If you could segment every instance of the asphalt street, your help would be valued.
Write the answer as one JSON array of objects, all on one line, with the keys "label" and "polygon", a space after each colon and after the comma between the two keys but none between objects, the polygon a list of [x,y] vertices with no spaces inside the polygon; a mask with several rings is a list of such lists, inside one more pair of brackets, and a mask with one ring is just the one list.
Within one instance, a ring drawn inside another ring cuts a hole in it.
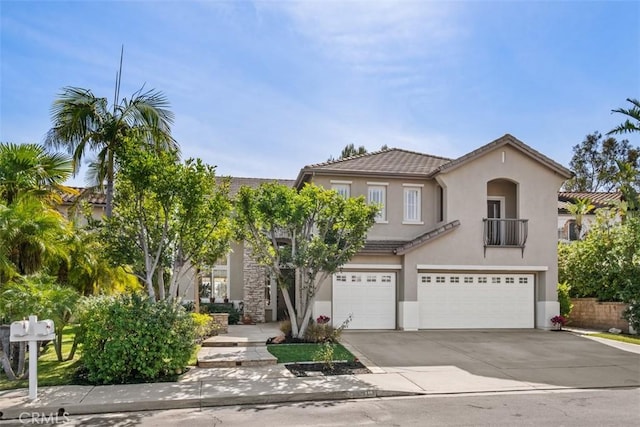
[{"label": "asphalt street", "polygon": [[[197,409],[187,409],[134,413],[119,413],[68,417],[60,416],[50,424],[69,426],[166,426],[187,425],[191,427],[259,426],[267,427],[308,426],[506,426],[627,426],[640,424],[640,388],[628,389],[578,390],[564,390],[529,393],[503,393],[395,398],[268,405],[237,406]],[[0,422],[2,426],[42,425],[42,419],[34,421],[28,415],[25,419]]]}]

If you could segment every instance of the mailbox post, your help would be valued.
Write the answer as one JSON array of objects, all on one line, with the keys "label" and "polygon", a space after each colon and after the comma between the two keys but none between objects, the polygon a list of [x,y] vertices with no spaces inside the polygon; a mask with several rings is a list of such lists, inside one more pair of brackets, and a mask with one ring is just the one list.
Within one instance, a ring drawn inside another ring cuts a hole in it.
[{"label": "mailbox post", "polygon": [[55,340],[54,324],[52,320],[48,320],[38,321],[36,315],[31,315],[28,320],[13,322],[10,328],[10,342],[20,342],[29,341],[29,399],[34,401],[37,397],[37,369],[38,347],[38,341]]}]

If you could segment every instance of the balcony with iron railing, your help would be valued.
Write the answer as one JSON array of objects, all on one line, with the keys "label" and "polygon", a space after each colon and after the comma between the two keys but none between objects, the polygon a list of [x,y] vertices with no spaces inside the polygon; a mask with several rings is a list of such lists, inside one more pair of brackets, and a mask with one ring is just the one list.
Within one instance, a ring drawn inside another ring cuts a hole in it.
[{"label": "balcony with iron railing", "polygon": [[497,247],[502,248],[520,248],[523,255],[528,233],[528,219],[505,219],[483,218],[484,230],[483,234],[485,254],[487,248]]}]

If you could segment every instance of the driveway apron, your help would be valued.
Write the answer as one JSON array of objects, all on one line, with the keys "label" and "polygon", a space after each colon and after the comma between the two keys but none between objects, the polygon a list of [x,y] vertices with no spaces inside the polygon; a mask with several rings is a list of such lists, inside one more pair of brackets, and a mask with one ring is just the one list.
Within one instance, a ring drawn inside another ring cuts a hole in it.
[{"label": "driveway apron", "polygon": [[344,331],[343,341],[371,363],[386,372],[435,371],[463,372],[477,378],[512,380],[543,386],[578,388],[621,387],[640,386],[640,356],[567,332],[557,332],[537,330],[440,330],[436,331]]}]

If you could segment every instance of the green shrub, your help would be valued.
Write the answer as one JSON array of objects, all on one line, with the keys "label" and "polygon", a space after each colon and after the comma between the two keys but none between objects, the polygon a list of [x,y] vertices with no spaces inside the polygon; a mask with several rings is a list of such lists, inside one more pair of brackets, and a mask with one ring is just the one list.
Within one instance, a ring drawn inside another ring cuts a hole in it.
[{"label": "green shrub", "polygon": [[328,324],[311,323],[307,328],[305,332],[305,341],[310,342],[317,343],[336,342],[338,341],[341,330],[340,331]]},{"label": "green shrub", "polygon": [[209,337],[217,334],[218,327],[213,320],[212,317],[207,314],[194,313],[190,313],[195,325],[195,329],[196,341],[199,342]]},{"label": "green shrub", "polygon": [[241,315],[240,311],[237,310],[232,303],[204,303],[200,305],[200,313],[229,313],[228,324],[235,325],[239,323]]},{"label": "green shrub", "polygon": [[560,315],[566,318],[570,318],[570,313],[574,305],[571,303],[570,292],[571,288],[568,283],[564,282],[565,283],[559,283],[557,287],[558,300],[560,305]]},{"label": "green shrub", "polygon": [[79,318],[81,325],[79,339],[83,346],[83,351],[81,359],[88,381],[95,384],[109,384],[156,380],[183,372],[195,347],[195,327],[192,317],[179,305],[167,302],[152,302],[146,297],[135,295],[122,295],[115,297],[102,296],[87,299],[82,308]]}]

